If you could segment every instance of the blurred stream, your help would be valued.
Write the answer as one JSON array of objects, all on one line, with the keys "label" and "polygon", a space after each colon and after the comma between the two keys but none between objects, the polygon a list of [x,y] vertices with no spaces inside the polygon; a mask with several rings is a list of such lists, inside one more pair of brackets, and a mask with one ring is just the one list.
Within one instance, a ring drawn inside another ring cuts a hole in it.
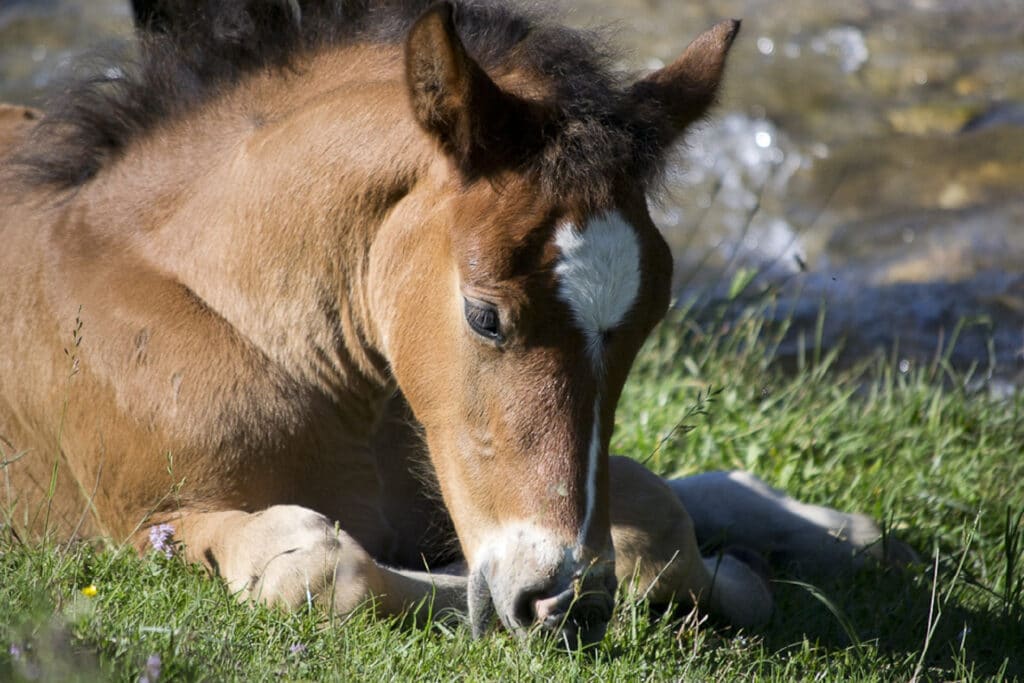
[{"label": "blurred stream", "polygon": [[[670,62],[696,33],[723,17],[743,17],[743,29],[732,54],[723,98],[712,119],[692,134],[670,170],[664,195],[652,202],[652,214],[676,253],[678,300],[705,304],[726,297],[731,281],[756,272],[746,293],[773,291],[779,317],[793,316],[794,328],[813,332],[821,305],[825,305],[824,345],[842,344],[848,362],[883,349],[903,369],[932,358],[962,320],[967,321],[949,358],[962,369],[976,363],[989,391],[1006,394],[1024,382],[1024,83],[1024,0],[847,0],[843,2],[743,0],[565,0],[569,22],[583,26],[605,26],[625,50],[628,69],[651,70]],[[115,0],[0,0],[0,99],[39,105],[55,74],[86,47],[130,35],[130,15],[126,3]],[[782,354],[796,354],[796,333]]]}]

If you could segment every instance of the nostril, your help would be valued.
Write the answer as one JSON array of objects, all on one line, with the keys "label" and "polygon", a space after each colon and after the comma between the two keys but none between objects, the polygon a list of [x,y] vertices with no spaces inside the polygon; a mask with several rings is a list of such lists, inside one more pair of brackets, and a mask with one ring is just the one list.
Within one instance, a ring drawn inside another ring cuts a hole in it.
[{"label": "nostril", "polygon": [[571,651],[580,646],[588,647],[602,640],[611,614],[613,596],[596,587],[590,591],[581,591],[577,584],[556,595],[537,599],[533,605],[536,621],[544,631],[557,636],[561,644]]},{"label": "nostril", "polygon": [[610,610],[607,604],[601,600],[594,599],[581,603],[578,608],[573,610],[573,615],[575,620],[582,624],[590,624],[607,622],[610,617]]},{"label": "nostril", "polygon": [[537,626],[543,631],[576,640],[578,635],[581,642],[591,643],[601,638],[611,614],[614,597],[615,580],[613,573],[610,579],[604,575],[593,575],[573,578],[567,587],[561,582],[520,592],[512,602],[506,624],[511,628]]}]

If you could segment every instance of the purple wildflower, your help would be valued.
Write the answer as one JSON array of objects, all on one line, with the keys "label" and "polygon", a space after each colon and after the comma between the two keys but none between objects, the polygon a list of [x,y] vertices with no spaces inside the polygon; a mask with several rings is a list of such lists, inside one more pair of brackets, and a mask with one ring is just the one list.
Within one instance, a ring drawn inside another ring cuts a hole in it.
[{"label": "purple wildflower", "polygon": [[23,652],[20,646],[16,643],[12,643],[9,648],[9,653],[13,660],[16,661],[20,660]]},{"label": "purple wildflower", "polygon": [[305,644],[300,643],[296,643],[291,645],[289,649],[290,654],[296,656],[300,655],[305,652],[307,648]]},{"label": "purple wildflower", "polygon": [[144,672],[138,680],[138,683],[157,683],[161,673],[162,663],[159,654],[152,654],[147,659]]},{"label": "purple wildflower", "polygon": [[149,540],[155,551],[162,552],[168,559],[174,555],[174,544],[172,539],[174,532],[174,527],[169,524],[159,524],[150,528],[149,533]]}]

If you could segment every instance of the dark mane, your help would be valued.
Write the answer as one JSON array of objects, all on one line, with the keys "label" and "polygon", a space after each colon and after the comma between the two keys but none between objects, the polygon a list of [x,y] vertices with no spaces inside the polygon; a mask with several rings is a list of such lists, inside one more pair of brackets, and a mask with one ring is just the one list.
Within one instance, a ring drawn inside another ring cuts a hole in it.
[{"label": "dark mane", "polygon": [[[302,56],[319,49],[361,42],[398,43],[432,0],[148,0],[134,3],[139,29],[135,46],[118,58],[101,60],[88,75],[71,82],[48,104],[46,114],[23,151],[12,160],[23,180],[60,190],[78,187],[91,179],[138,138],[229,90],[249,74],[262,70],[291,70]],[[624,106],[623,79],[609,68],[613,57],[593,34],[560,26],[542,11],[482,0],[458,0],[456,23],[469,52],[487,69],[510,64],[543,78],[552,93],[555,117],[545,135],[545,148],[530,162],[553,191],[566,187],[578,188],[598,181],[603,185],[624,174],[641,181],[655,172],[660,153],[657,145],[639,132],[650,129]]]}]

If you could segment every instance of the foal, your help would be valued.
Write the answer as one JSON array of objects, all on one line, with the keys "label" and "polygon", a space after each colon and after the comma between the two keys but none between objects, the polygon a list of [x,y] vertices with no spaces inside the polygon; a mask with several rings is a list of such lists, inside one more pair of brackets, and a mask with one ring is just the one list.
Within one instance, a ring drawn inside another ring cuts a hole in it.
[{"label": "foal", "polygon": [[[726,537],[742,545],[833,568],[872,544],[879,531],[864,518],[798,504],[744,474],[665,482],[634,462],[607,455],[616,404],[635,354],[668,307],[672,258],[648,214],[645,196],[667,150],[713,102],[739,22],[722,22],[699,36],[673,64],[634,82],[608,69],[609,58],[593,38],[500,3],[200,2],[139,4],[141,62],[73,87],[44,116],[18,108],[0,109],[0,146],[10,182],[0,185],[0,264],[7,289],[0,305],[8,329],[0,339],[0,433],[8,522],[24,530],[129,538],[142,549],[153,525],[170,524],[187,560],[204,563],[241,596],[294,608],[312,597],[344,613],[370,600],[381,614],[397,614],[429,596],[437,607],[467,608],[478,635],[496,618],[516,634],[538,625],[573,645],[602,639],[618,581],[636,577],[652,601],[690,600],[740,626],[763,622],[772,606],[760,574],[732,555],[702,559],[696,537]],[[431,573],[423,565],[463,560],[467,576]],[[441,494],[410,473],[423,459]]]}]

